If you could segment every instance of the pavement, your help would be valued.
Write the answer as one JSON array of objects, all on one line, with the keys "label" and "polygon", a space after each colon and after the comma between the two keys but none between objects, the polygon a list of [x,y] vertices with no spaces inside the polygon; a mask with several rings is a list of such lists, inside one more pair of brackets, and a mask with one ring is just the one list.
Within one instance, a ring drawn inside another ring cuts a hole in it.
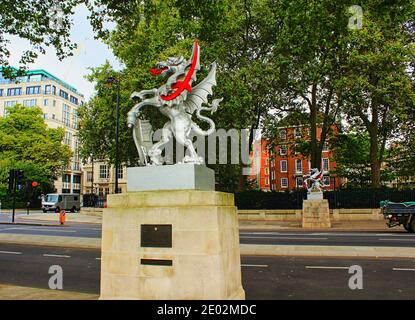
[{"label": "pavement", "polygon": [[[306,257],[265,256],[241,256],[241,262],[242,280],[247,299],[263,300],[268,299],[368,299],[415,299],[415,288],[412,281],[408,281],[415,273],[415,263],[413,259],[394,258],[390,259],[362,258]],[[0,243],[0,284],[0,299],[97,299],[100,288],[100,251],[96,249],[76,249],[26,245],[6,244]],[[63,273],[63,291],[49,290],[48,281],[51,276],[48,271],[51,265],[58,265],[62,267]],[[353,274],[350,273],[350,266],[361,266],[363,290],[352,290],[349,286],[349,282]]]},{"label": "pavement", "polygon": [[[15,217],[15,222],[20,223],[39,223],[44,224],[59,225],[59,213],[52,212],[44,213],[39,210],[30,211],[28,215],[24,209],[17,209]],[[87,215],[80,212],[70,213],[72,212],[66,212],[66,223],[89,223],[102,224],[102,218],[98,216]],[[10,210],[2,210],[0,217],[0,223],[6,223],[12,221],[12,215]]]},{"label": "pavement", "polygon": [[88,294],[76,292],[71,292],[60,290],[55,290],[27,287],[8,285],[0,284],[0,300],[97,300],[100,296],[96,294]]}]

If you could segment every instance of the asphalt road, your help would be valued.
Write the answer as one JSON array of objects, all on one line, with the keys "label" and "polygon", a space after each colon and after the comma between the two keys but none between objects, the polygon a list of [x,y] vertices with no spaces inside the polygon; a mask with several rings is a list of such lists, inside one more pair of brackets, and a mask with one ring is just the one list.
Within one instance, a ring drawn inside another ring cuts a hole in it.
[{"label": "asphalt road", "polygon": [[[279,244],[300,245],[313,245],[356,246],[415,247],[415,235],[400,229],[391,229],[390,231],[384,232],[356,232],[350,231],[346,232],[342,231],[315,232],[298,230],[294,231],[283,230],[277,231],[250,231],[242,230],[240,233],[240,242],[244,244],[262,244],[275,245]],[[96,238],[101,238],[101,224],[94,224],[69,223],[64,226],[41,226],[0,224],[0,233],[27,234],[77,237]]]},{"label": "asphalt road", "polygon": [[[242,256],[242,277],[247,299],[397,299],[415,299],[415,286],[412,280],[415,274],[415,261],[407,259],[355,259],[307,257],[260,257]],[[100,260],[100,252],[96,250],[55,248],[8,244],[0,244],[0,283],[43,288],[48,288],[48,280],[51,275],[47,273],[51,265],[60,265],[63,269],[63,282],[64,290],[99,294]],[[360,265],[363,270],[363,290],[351,290],[348,284],[351,276],[348,272],[351,265]]]}]

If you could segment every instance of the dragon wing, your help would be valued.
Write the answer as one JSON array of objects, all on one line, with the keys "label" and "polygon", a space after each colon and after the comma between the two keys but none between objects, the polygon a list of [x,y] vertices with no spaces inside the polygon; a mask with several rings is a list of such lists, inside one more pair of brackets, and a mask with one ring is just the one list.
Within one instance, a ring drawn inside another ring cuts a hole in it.
[{"label": "dragon wing", "polygon": [[217,65],[215,61],[211,67],[211,69],[207,77],[192,89],[192,91],[187,94],[187,98],[184,102],[185,110],[192,115],[195,110],[200,109],[203,103],[208,103],[208,96],[214,94],[212,89],[216,84],[216,73]]}]

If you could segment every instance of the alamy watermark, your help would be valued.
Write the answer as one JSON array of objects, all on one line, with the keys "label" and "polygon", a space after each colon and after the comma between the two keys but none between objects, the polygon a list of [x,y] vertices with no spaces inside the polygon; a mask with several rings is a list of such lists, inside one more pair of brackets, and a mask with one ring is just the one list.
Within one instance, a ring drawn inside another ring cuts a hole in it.
[{"label": "alamy watermark", "polygon": [[348,8],[348,12],[352,15],[351,16],[349,19],[348,28],[352,30],[361,30],[363,27],[363,9],[361,6],[357,5],[353,5]]},{"label": "alamy watermark", "polygon": [[[194,132],[192,132],[189,138],[193,141],[193,144],[198,155],[204,159],[207,164],[243,164],[242,175],[255,175],[259,174],[261,165],[261,130],[257,129],[252,131],[248,129],[236,130],[238,129],[230,129],[227,131],[223,129],[219,129],[207,136],[199,135]],[[175,154],[176,162],[180,162],[184,157],[186,153],[186,149],[183,145],[176,144],[175,152],[172,138],[168,143],[163,146],[164,154],[164,162],[172,165]],[[157,142],[161,140],[163,136],[163,129],[157,129],[152,136],[153,141]],[[252,133],[252,143],[250,148],[249,140]]]},{"label": "alamy watermark", "polygon": [[349,280],[348,285],[351,290],[363,290],[363,270],[361,266],[357,265],[354,265],[349,267],[348,273],[353,275],[349,278]]},{"label": "alamy watermark", "polygon": [[63,290],[63,270],[61,266],[57,265],[54,265],[50,266],[48,273],[52,275],[49,279],[48,284],[49,288],[53,290]]}]

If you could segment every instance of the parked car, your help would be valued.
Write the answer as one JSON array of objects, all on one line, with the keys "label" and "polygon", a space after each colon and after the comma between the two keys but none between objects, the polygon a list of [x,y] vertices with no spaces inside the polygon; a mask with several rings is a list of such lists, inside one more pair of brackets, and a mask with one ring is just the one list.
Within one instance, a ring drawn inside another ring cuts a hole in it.
[{"label": "parked car", "polygon": [[80,194],[47,194],[47,195],[42,203],[42,209],[44,213],[50,211],[59,212],[63,209],[71,212],[80,211]]},{"label": "parked car", "polygon": [[401,225],[409,232],[415,232],[415,202],[410,202],[398,203],[387,201],[381,201],[380,206],[385,219],[387,220],[387,224],[389,227],[393,227]]}]

